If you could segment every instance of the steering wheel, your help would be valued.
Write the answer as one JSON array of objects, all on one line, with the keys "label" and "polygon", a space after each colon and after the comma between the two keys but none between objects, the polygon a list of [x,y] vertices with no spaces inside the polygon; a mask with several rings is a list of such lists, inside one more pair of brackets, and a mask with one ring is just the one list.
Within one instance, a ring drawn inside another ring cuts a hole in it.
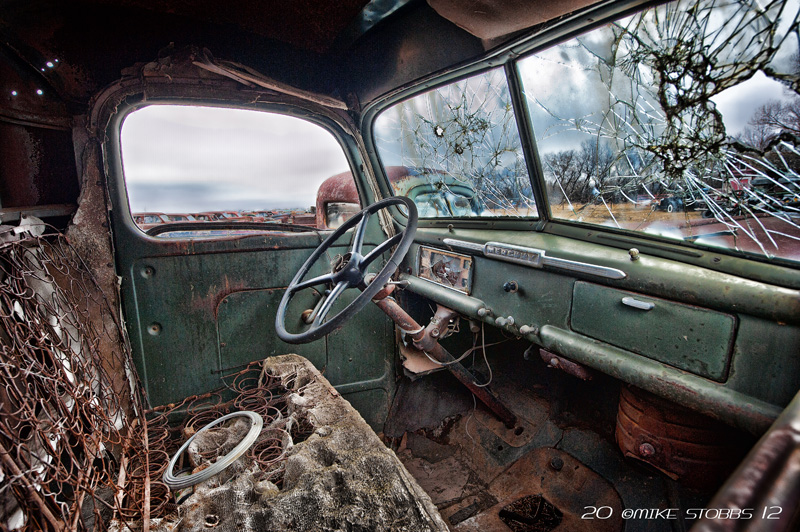
[{"label": "steering wheel", "polygon": [[[299,270],[287,288],[278,307],[275,324],[278,337],[285,342],[296,344],[314,341],[336,330],[366,305],[386,284],[410,248],[417,228],[417,210],[413,201],[405,197],[397,196],[378,201],[356,214],[342,225],[317,248]],[[386,240],[366,254],[362,254],[362,248],[368,222],[373,214],[392,205],[403,205],[408,211],[408,222],[402,232]],[[310,316],[311,322],[307,330],[299,333],[290,333],[285,328],[287,307],[293,296],[301,290],[320,285],[332,286],[329,293],[318,303]],[[302,279],[322,255],[347,231],[355,226],[349,252],[342,256],[337,256],[331,265],[329,273],[304,281]],[[352,302],[330,319],[325,320],[334,303],[342,293],[351,288],[358,288],[363,290]],[[364,281],[368,267],[386,251],[393,246],[397,246],[385,265],[369,284]]]}]

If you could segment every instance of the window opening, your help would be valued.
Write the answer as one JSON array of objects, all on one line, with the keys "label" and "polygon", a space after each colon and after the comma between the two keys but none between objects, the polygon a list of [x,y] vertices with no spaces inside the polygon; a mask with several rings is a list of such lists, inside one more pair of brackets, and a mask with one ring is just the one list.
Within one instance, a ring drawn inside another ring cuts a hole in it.
[{"label": "window opening", "polygon": [[[296,117],[251,110],[173,105],[153,105],[136,110],[125,118],[121,132],[122,156],[126,187],[133,220],[141,230],[161,229],[166,224],[181,223],[180,230],[164,232],[158,236],[174,238],[220,236],[236,234],[288,224],[325,228],[324,221],[317,223],[316,208],[320,186],[329,178],[350,169],[341,146],[331,133],[319,126]],[[247,228],[235,229],[236,222],[248,222]],[[350,200],[358,206],[357,192]]]}]

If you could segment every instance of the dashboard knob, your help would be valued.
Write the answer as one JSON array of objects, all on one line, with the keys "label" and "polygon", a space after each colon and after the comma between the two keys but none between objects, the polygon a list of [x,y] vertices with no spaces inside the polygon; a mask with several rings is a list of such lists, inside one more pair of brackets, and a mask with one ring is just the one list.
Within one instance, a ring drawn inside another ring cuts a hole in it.
[{"label": "dashboard knob", "polygon": [[503,288],[505,292],[511,293],[515,293],[518,291],[519,287],[517,282],[515,281],[509,281],[505,283],[504,282]]},{"label": "dashboard knob", "polygon": [[514,325],[514,318],[511,316],[506,317],[508,318],[499,317],[495,320],[495,324],[498,326],[502,327]]}]

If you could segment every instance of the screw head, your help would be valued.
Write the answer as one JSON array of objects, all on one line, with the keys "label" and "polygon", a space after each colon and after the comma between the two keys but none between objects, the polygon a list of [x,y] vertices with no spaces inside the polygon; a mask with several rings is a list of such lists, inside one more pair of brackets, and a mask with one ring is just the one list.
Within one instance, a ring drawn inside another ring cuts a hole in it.
[{"label": "screw head", "polygon": [[553,457],[550,462],[550,466],[553,470],[558,471],[559,471],[563,468],[564,464],[563,460],[559,457]]},{"label": "screw head", "polygon": [[645,458],[650,457],[656,454],[656,451],[652,444],[645,442],[639,446],[639,455]]}]

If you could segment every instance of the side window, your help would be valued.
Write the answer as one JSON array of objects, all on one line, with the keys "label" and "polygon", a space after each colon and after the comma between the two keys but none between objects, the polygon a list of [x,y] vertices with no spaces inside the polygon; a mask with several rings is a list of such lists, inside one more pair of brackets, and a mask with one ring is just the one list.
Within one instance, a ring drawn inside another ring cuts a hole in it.
[{"label": "side window", "polygon": [[537,213],[505,75],[501,68],[424,93],[386,109],[377,118],[374,129],[378,152],[395,195],[404,195],[414,200],[422,218],[451,218],[485,216],[535,217]]},{"label": "side window", "polygon": [[[239,222],[266,224],[278,223],[325,228],[324,220],[316,216],[316,205],[327,203],[317,193],[326,181],[350,169],[341,146],[328,131],[317,125],[295,117],[251,110],[171,105],[152,105],[132,112],[124,120],[121,132],[123,168],[130,209],[135,223],[144,231],[156,229],[162,237],[180,238],[224,235],[239,232],[229,224]],[[358,196],[354,185],[347,201],[358,207]],[[169,224],[180,223],[180,230],[168,231]]]},{"label": "side window", "polygon": [[594,30],[521,60],[518,64],[554,218],[656,234],[688,242],[743,251],[800,261],[800,114],[797,3],[747,0],[728,2],[683,0],[653,8]]}]

